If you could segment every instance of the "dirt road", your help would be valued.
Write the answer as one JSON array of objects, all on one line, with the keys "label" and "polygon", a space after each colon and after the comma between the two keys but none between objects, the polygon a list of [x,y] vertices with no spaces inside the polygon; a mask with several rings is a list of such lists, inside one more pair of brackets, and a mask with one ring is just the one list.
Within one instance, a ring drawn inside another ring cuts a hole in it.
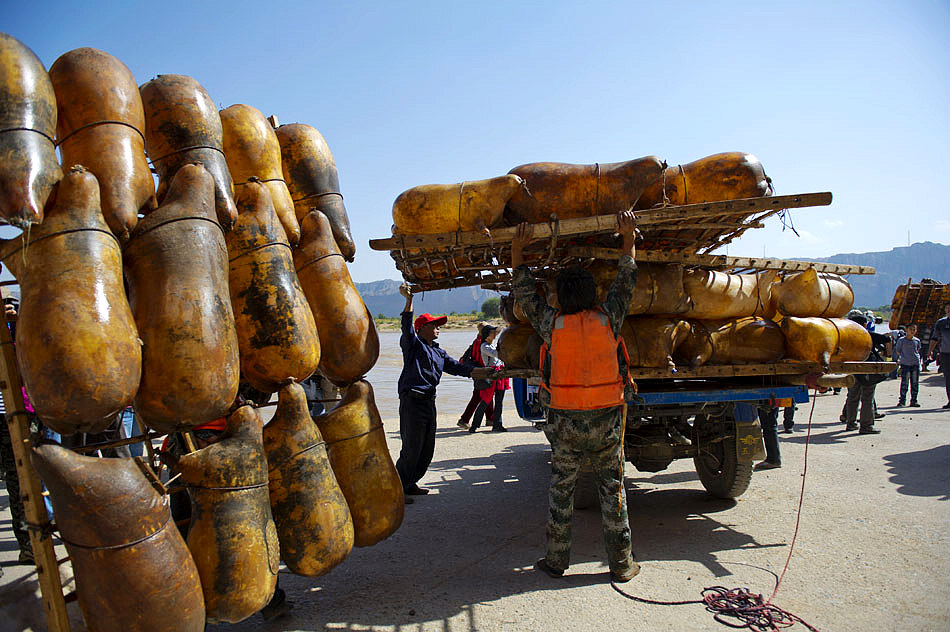
[{"label": "dirt road", "polygon": [[[359,549],[329,575],[312,581],[281,571],[281,581],[295,607],[288,617],[265,623],[258,614],[238,625],[208,627],[215,630],[449,630],[727,630],[699,605],[668,607],[639,604],[621,597],[608,583],[597,512],[579,511],[575,520],[573,563],[566,577],[556,581],[531,569],[543,550],[549,453],[542,434],[516,418],[511,405],[505,419],[511,432],[468,434],[455,428],[455,411],[442,411],[435,460],[423,483],[433,491],[408,508],[404,524],[394,536],[373,548]],[[950,445],[950,412],[939,408],[945,401],[941,375],[925,372],[921,385],[921,409],[895,408],[897,381],[880,384],[876,398],[887,418],[878,422],[882,435],[858,436],[837,421],[845,394],[818,396],[814,414],[800,532],[791,564],[774,602],[822,630],[950,630]],[[669,470],[650,476],[628,467],[627,484],[634,548],[644,570],[623,588],[634,594],[660,600],[697,599],[703,586],[745,587],[769,595],[789,553],[801,485],[809,405],[798,407],[796,433],[780,435],[784,468],[755,474],[749,490],[736,502],[713,500],[704,493],[689,461],[676,462]],[[12,564],[15,554],[5,496],[0,496],[0,562],[7,574],[0,580],[0,629],[44,629],[34,573]],[[386,423],[392,455],[399,454],[398,421],[390,418]],[[76,605],[69,606],[79,629],[83,629]]]}]

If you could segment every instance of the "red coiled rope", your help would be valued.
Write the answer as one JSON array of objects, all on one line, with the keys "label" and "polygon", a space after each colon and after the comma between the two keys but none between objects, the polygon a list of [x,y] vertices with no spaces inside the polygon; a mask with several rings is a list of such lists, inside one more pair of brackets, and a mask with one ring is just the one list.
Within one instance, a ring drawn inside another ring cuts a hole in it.
[{"label": "red coiled rope", "polygon": [[774,605],[772,601],[777,593],[786,574],[798,535],[805,488],[812,419],[816,401],[817,387],[813,394],[806,436],[802,482],[794,533],[785,564],[772,593],[767,601],[763,601],[762,595],[753,593],[747,588],[728,589],[718,586],[703,588],[701,600],[663,601],[653,600],[635,596],[627,593],[612,581],[611,586],[620,594],[632,600],[647,604],[668,606],[692,604],[704,604],[707,611],[714,613],[714,619],[721,624],[738,629],[748,629],[754,632],[776,632],[781,628],[787,628],[799,622],[812,632],[820,632],[800,617]]}]

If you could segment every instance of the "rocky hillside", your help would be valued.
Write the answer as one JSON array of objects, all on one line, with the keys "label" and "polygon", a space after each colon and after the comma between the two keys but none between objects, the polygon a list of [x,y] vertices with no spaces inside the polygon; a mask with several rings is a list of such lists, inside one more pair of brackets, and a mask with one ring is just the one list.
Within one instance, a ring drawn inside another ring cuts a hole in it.
[{"label": "rocky hillside", "polygon": [[817,261],[842,264],[874,266],[876,270],[876,275],[852,275],[849,279],[855,292],[855,305],[869,307],[889,305],[898,286],[907,282],[909,277],[918,282],[923,278],[929,278],[942,283],[950,283],[950,246],[932,242],[922,242],[884,252],[854,253],[838,254],[827,258],[813,259]]},{"label": "rocky hillside", "polygon": [[[429,312],[435,314],[468,313],[480,310],[482,304],[489,298],[499,296],[498,293],[474,287],[445,290],[439,290],[416,295],[414,299],[414,313]],[[366,283],[355,283],[356,287],[373,316],[380,315],[394,317],[399,315],[405,304],[405,300],[399,293],[400,281],[387,279]]]}]

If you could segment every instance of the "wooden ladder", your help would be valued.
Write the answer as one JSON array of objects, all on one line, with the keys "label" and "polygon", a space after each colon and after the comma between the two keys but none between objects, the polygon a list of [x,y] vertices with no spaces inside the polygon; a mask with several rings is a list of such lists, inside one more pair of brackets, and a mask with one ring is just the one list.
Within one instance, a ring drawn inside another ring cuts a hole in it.
[{"label": "wooden ladder", "polygon": [[[61,578],[52,540],[52,527],[44,500],[41,481],[30,460],[31,444],[29,422],[22,392],[22,384],[7,318],[4,312],[3,325],[0,329],[0,345],[2,352],[0,363],[0,386],[6,411],[5,416],[11,439],[30,539],[35,558],[37,575],[49,632],[70,632]],[[7,282],[1,285],[11,285],[15,283]]]}]

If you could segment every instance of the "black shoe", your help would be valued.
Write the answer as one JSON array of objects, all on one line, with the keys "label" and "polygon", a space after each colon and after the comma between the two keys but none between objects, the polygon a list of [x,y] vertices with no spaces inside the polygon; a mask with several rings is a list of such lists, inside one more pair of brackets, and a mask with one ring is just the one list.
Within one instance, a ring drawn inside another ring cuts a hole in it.
[{"label": "black shoe", "polygon": [[917,402],[916,401],[912,401],[909,405],[911,407],[920,407],[920,404]]},{"label": "black shoe", "polygon": [[782,467],[781,463],[776,463],[764,460],[754,466],[754,471],[761,471],[774,469],[778,469]]},{"label": "black shoe", "polygon": [[897,403],[896,407],[903,407],[905,406],[905,402],[902,400],[901,400]]},{"label": "black shoe", "polygon": [[858,428],[857,424],[849,424],[847,425],[846,426],[846,431],[853,431],[858,430]]},{"label": "black shoe", "polygon": [[553,568],[546,562],[546,558],[541,558],[535,562],[534,567],[535,569],[543,572],[553,578],[559,578],[563,577],[564,571],[562,570]]},{"label": "black shoe", "polygon": [[885,414],[883,413],[874,413],[874,419],[881,419],[885,417]]},{"label": "black shoe", "polygon": [[413,484],[411,487],[404,491],[405,494],[410,495],[426,495],[431,491],[428,489],[419,487],[417,484]]},{"label": "black shoe", "polygon": [[293,608],[293,604],[286,600],[285,592],[281,588],[277,588],[270,602],[260,611],[262,616],[265,621],[277,618],[286,614]]},{"label": "black shoe", "polygon": [[506,428],[502,426],[493,426],[491,431],[494,432],[507,432],[507,428]]},{"label": "black shoe", "polygon": [[610,571],[611,580],[615,583],[624,583],[629,581],[640,572],[640,565],[634,561],[628,570],[621,572]]},{"label": "black shoe", "polygon": [[942,409],[950,409],[950,402],[948,402],[948,403],[942,406]]},{"label": "black shoe", "polygon": [[474,427],[472,427],[468,429],[468,433],[475,433],[477,429],[477,428],[473,426]]},{"label": "black shoe", "polygon": [[880,434],[881,430],[874,428],[866,428],[868,429],[863,429],[859,430],[859,434],[863,435],[868,434]]},{"label": "black shoe", "polygon": [[18,565],[35,565],[35,557],[33,552],[31,548],[27,548],[25,549],[21,549],[18,558]]}]

